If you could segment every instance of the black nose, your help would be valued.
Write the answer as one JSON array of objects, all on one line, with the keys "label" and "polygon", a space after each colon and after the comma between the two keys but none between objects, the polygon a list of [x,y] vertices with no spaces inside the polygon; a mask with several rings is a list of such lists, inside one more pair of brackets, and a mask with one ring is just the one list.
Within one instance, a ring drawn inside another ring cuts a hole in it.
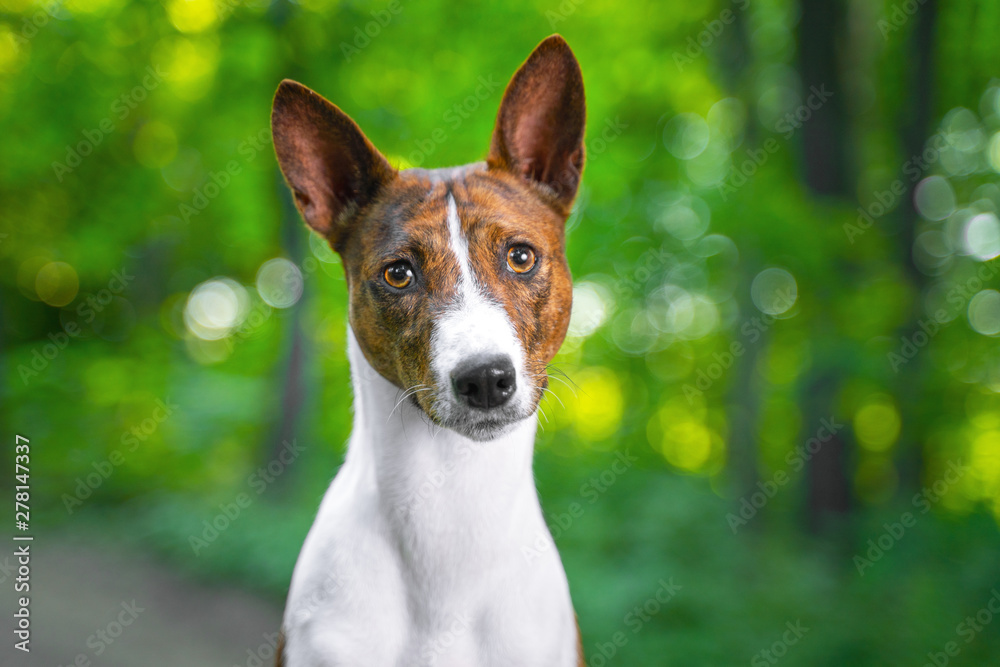
[{"label": "black nose", "polygon": [[516,374],[510,358],[506,356],[500,356],[487,359],[478,358],[461,364],[452,374],[453,387],[457,398],[471,407],[488,409],[504,405],[516,390]]}]

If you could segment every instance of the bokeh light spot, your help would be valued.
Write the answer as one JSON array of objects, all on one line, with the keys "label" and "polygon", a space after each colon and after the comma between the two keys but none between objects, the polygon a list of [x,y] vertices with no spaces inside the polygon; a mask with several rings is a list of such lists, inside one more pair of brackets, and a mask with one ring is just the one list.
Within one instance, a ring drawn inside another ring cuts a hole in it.
[{"label": "bokeh light spot", "polygon": [[686,160],[693,159],[702,153],[708,145],[710,137],[710,130],[708,124],[700,115],[693,113],[683,113],[676,116],[666,123],[663,132],[663,142],[668,151],[676,158]]},{"label": "bokeh light spot", "polygon": [[328,241],[324,239],[317,234],[309,234],[308,237],[311,251],[314,257],[321,262],[329,264],[339,264],[339,258],[330,246]]},{"label": "bokeh light spot", "polygon": [[49,262],[38,271],[35,281],[35,291],[41,301],[51,306],[60,307],[65,306],[72,302],[79,290],[79,280],[75,268],[64,262]]},{"label": "bokeh light spot", "polygon": [[913,248],[913,258],[916,265],[921,271],[930,275],[936,275],[943,268],[948,266],[952,257],[952,249],[947,235],[939,229],[932,229],[927,231],[920,233],[914,241]]},{"label": "bokeh light spot", "polygon": [[980,121],[973,112],[963,107],[957,107],[948,112],[942,122],[944,137],[949,145],[965,153],[974,153],[982,147],[985,137]]},{"label": "bokeh light spot", "polygon": [[198,285],[189,295],[184,314],[185,323],[189,331],[202,340],[218,340],[224,338],[242,322],[249,309],[249,298],[243,286],[229,278],[215,278]]},{"label": "bokeh light spot", "polygon": [[690,419],[671,424],[665,431],[663,452],[668,461],[676,467],[690,472],[698,471],[708,460],[711,453],[711,432],[705,425]]},{"label": "bokeh light spot", "polygon": [[180,31],[186,33],[201,32],[211,27],[218,19],[213,0],[170,0],[167,6],[168,15],[172,24]]},{"label": "bokeh light spot", "polygon": [[729,97],[724,98],[713,105],[707,115],[707,121],[712,133],[720,137],[727,144],[727,149],[731,152],[737,148],[742,142],[747,118],[747,110],[743,102],[737,98]]},{"label": "bokeh light spot", "polygon": [[693,241],[702,236],[708,228],[710,219],[710,211],[701,199],[694,198],[683,198],[665,207],[657,222],[659,226],[676,238],[682,241]]},{"label": "bokeh light spot", "polygon": [[667,400],[650,420],[647,426],[647,436],[651,445],[661,453],[668,463],[681,470],[693,473],[711,473],[722,464],[724,445],[721,437],[704,423],[708,413],[703,402],[695,401],[693,405],[686,398],[676,397]]},{"label": "bokeh light spot", "polygon": [[621,422],[624,406],[621,384],[615,372],[603,367],[589,367],[574,375],[574,379],[578,386],[576,398],[572,402],[572,419],[576,433],[581,437],[589,441],[594,442],[608,438],[616,432]]},{"label": "bokeh light spot", "polygon": [[784,269],[778,268],[769,268],[760,272],[754,279],[751,286],[751,298],[756,307],[763,313],[773,315],[780,315],[790,310],[797,300],[797,284],[793,275]]},{"label": "bokeh light spot", "polygon": [[892,399],[887,396],[879,395],[873,397],[855,413],[853,422],[855,434],[860,446],[872,452],[883,452],[888,450],[895,442],[900,432],[901,422],[899,413]]},{"label": "bokeh light spot", "polygon": [[1000,333],[1000,293],[992,289],[987,289],[979,292],[971,299],[968,308],[968,318],[970,326],[980,334],[994,336]]},{"label": "bokeh light spot", "polygon": [[159,41],[153,48],[152,61],[160,64],[169,74],[168,83],[175,95],[183,100],[192,101],[197,100],[205,96],[211,88],[220,57],[219,41],[206,36],[195,38],[187,38],[179,36],[173,36]]},{"label": "bokeh light spot", "polygon": [[264,302],[276,308],[289,308],[299,301],[302,295],[304,286],[302,273],[296,264],[284,258],[274,258],[261,265],[256,277],[256,286],[259,293]]},{"label": "bokeh light spot", "polygon": [[1000,221],[994,213],[981,213],[970,218],[965,226],[963,235],[964,245],[967,253],[982,261],[992,259],[1000,255]]},{"label": "bokeh light spot", "polygon": [[573,286],[573,299],[571,315],[568,331],[568,336],[578,338],[584,338],[590,335],[606,322],[611,310],[613,301],[611,296],[603,286],[597,283],[589,281],[580,281]]},{"label": "bokeh light spot", "polygon": [[651,322],[657,329],[666,333],[681,333],[692,324],[694,317],[694,301],[691,294],[679,286],[668,284],[654,291],[649,297]]},{"label": "bokeh light spot", "polygon": [[722,181],[729,173],[731,164],[730,157],[730,152],[726,143],[720,140],[713,139],[699,155],[686,162],[684,166],[685,172],[690,180],[695,184],[701,187],[711,187]]},{"label": "bokeh light spot", "polygon": [[931,176],[921,181],[915,188],[914,197],[914,202],[918,211],[924,218],[935,221],[945,219],[954,212],[956,204],[955,193],[948,179],[941,176]]},{"label": "bokeh light spot", "polygon": [[1000,480],[1000,430],[988,430],[978,435],[971,443],[970,452],[971,465],[984,490],[995,489]]},{"label": "bokeh light spot", "polygon": [[657,339],[657,332],[651,320],[650,314],[646,309],[628,308],[617,313],[611,324],[611,337],[615,344],[624,352],[635,355],[644,354],[654,345]]},{"label": "bokeh light spot", "polygon": [[1000,174],[1000,130],[992,135],[986,153],[986,157],[989,164],[992,169]]},{"label": "bokeh light spot", "polygon": [[27,59],[26,54],[18,43],[18,36],[6,23],[0,23],[0,74],[11,74],[18,71]]}]

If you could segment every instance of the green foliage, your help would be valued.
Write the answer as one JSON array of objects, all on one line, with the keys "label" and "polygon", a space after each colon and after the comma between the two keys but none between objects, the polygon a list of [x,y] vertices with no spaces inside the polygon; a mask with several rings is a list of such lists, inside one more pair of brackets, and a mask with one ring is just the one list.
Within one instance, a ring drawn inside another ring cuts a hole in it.
[{"label": "green foliage", "polygon": [[[33,506],[53,530],[99,525],[110,541],[133,535],[199,577],[229,577],[280,600],[319,499],[340,463],[351,420],[344,284],[339,260],[298,221],[276,167],[268,132],[271,96],[282,77],[298,79],[342,107],[398,166],[447,166],[483,157],[504,83],[537,42],[555,30],[566,36],[582,64],[588,101],[588,168],[567,238],[580,310],[556,364],[579,388],[553,381],[535,461],[541,496],[553,527],[574,502],[586,510],[558,535],[592,666],[616,631],[629,639],[610,664],[731,664],[748,662],[799,618],[810,630],[788,661],[813,665],[917,664],[956,636],[956,626],[987,603],[994,584],[1000,492],[1000,299],[995,258],[1000,252],[1000,99],[995,2],[937,3],[931,119],[916,142],[921,152],[940,131],[945,146],[913,176],[907,129],[917,121],[913,67],[915,16],[883,35],[878,25],[899,3],[854,3],[834,99],[845,104],[852,164],[850,193],[821,196],[807,185],[805,126],[782,124],[810,95],[797,70],[800,3],[789,0],[705,3],[518,2],[459,8],[447,3],[226,0],[72,0],[50,10],[18,0],[0,18],[0,276],[4,431],[28,434],[34,445]],[[842,422],[851,511],[830,528],[807,521],[811,478],[787,463],[817,432],[821,417]],[[860,577],[853,559],[959,458],[972,466],[878,563]],[[261,266],[277,256],[291,260],[302,274],[303,296],[290,309],[269,305],[258,290]],[[196,557],[189,537],[242,492],[254,503]],[[755,486],[785,472],[789,482],[735,535],[728,518]],[[303,445],[301,458],[258,495],[253,478],[286,438]],[[205,328],[193,303],[199,289],[214,289],[232,313],[227,326]],[[683,588],[634,634],[627,615],[656,594],[662,578]],[[627,450],[639,461],[592,500],[586,484]],[[959,665],[985,664],[1000,651],[994,631],[963,647]],[[908,218],[910,190],[932,174],[936,189]],[[795,297],[768,317],[769,303],[791,284]],[[922,344],[916,333],[941,310],[945,315]],[[907,192],[872,213],[897,181]],[[754,281],[777,267],[771,287]]]}]

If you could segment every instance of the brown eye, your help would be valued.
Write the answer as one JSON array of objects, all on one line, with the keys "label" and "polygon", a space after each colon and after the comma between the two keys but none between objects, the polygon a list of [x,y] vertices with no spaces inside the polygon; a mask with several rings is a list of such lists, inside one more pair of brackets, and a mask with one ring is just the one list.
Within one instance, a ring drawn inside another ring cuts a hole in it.
[{"label": "brown eye", "polygon": [[508,250],[507,257],[507,262],[510,269],[516,273],[525,273],[531,270],[534,266],[536,262],[535,252],[529,247],[524,245],[515,245]]},{"label": "brown eye", "polygon": [[397,261],[386,268],[384,272],[384,278],[387,284],[396,289],[402,289],[407,287],[412,283],[414,275],[412,267],[408,262],[402,261]]}]

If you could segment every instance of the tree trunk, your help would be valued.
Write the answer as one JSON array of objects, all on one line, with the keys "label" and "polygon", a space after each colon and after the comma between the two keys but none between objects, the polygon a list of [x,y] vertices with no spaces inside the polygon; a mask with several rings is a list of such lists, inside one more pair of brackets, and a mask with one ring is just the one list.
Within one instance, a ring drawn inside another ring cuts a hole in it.
[{"label": "tree trunk", "polygon": [[[802,178],[807,187],[816,194],[849,199],[854,195],[850,147],[844,88],[841,84],[841,64],[837,53],[846,46],[846,6],[844,0],[800,0],[801,18],[798,27],[798,61],[804,100],[808,99],[814,89],[832,91],[832,96],[816,108],[801,129],[803,152]],[[814,533],[830,528],[830,518],[849,512],[851,493],[848,471],[850,444],[847,430],[838,433],[809,460],[807,472],[807,525]],[[805,442],[814,436],[822,421],[836,415],[835,407],[847,363],[837,351],[838,347],[828,331],[813,330],[816,351],[812,376],[805,379],[806,394],[803,398],[803,431],[801,441]]]},{"label": "tree trunk", "polygon": [[[901,107],[911,115],[903,120],[901,141],[904,160],[921,153],[930,134],[933,115],[934,53],[937,12],[937,0],[927,0],[917,12],[915,29],[910,44],[911,79],[909,84],[911,102]],[[920,487],[923,467],[922,447],[917,434],[924,431],[917,408],[922,398],[923,354],[918,354],[899,369],[896,395],[900,398],[901,424],[899,463],[901,486],[911,491]],[[922,313],[920,296],[926,288],[927,278],[917,267],[913,259],[913,249],[918,221],[918,216],[913,199],[913,192],[920,179],[908,181],[899,208],[900,233],[898,237],[901,260],[909,275],[916,295],[911,320],[901,335],[908,336],[919,330],[918,320]]]}]

